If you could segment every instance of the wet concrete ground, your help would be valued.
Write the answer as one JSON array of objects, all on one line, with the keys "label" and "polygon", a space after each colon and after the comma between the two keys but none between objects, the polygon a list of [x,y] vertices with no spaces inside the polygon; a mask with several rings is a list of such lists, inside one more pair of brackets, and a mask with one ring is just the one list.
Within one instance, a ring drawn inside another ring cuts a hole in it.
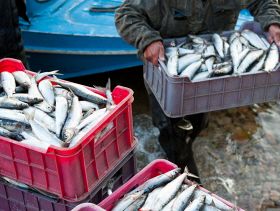
[{"label": "wet concrete ground", "polygon": [[[275,103],[250,106],[241,108],[215,112],[211,112],[210,117],[210,122],[208,128],[203,131],[194,143],[193,149],[202,183],[205,188],[216,193],[220,196],[247,210],[280,210],[280,181],[279,177],[280,173],[280,131],[278,128],[280,124],[280,104]],[[134,118],[134,132],[139,141],[136,154],[138,167],[139,170],[156,158],[165,158],[165,155],[157,141],[159,133],[158,129],[153,126],[149,114],[149,107],[148,100],[142,77],[142,67],[96,75],[72,79],[69,80],[84,84],[91,86],[92,85],[105,86],[109,76],[112,82],[112,86],[121,85],[131,88],[134,92],[133,114]]]}]

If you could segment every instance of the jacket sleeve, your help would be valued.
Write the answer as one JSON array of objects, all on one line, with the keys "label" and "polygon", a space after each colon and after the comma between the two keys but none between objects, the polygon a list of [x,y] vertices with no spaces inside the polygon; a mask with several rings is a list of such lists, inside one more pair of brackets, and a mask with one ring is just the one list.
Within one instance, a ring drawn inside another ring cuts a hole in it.
[{"label": "jacket sleeve", "polygon": [[115,17],[115,22],[118,32],[124,40],[131,44],[135,47],[139,49],[139,55],[142,56],[145,49],[148,45],[155,41],[162,40],[159,32],[151,26],[159,25],[161,23],[156,23],[160,18],[160,5],[158,5],[157,0],[127,0],[116,10]]},{"label": "jacket sleeve", "polygon": [[275,23],[280,25],[280,7],[277,0],[255,0],[250,2],[253,2],[248,4],[248,8],[252,14],[256,17],[256,21],[258,21],[266,32],[271,24],[275,24]]}]

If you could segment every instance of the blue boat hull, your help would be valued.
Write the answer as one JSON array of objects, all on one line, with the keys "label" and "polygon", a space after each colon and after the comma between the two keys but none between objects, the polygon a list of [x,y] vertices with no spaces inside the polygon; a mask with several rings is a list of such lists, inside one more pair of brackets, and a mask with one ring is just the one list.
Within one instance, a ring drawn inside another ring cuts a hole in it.
[{"label": "blue boat hull", "polygon": [[[34,71],[59,69],[65,78],[88,75],[127,68],[141,65],[142,63],[137,56],[137,50],[133,47],[125,42],[117,33],[114,23],[114,12],[89,12],[92,5],[92,0],[51,0],[45,3],[39,4],[34,0],[27,0],[27,6],[33,10],[28,12],[30,17],[31,25],[21,20],[21,26],[24,44],[25,49],[30,67]],[[102,6],[106,3],[112,6],[116,6],[120,4],[121,0],[95,0],[95,6]]]}]

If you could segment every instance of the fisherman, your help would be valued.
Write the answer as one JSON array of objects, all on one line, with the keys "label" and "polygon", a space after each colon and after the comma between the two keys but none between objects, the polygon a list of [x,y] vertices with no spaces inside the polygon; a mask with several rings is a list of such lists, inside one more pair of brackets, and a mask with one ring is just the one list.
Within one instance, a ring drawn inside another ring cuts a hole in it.
[{"label": "fisherman", "polygon": [[[163,38],[181,37],[190,34],[201,34],[218,32],[228,30],[233,30],[238,17],[239,11],[246,8],[253,14],[264,30],[268,32],[270,42],[274,41],[280,47],[280,9],[277,0],[249,0],[245,1],[233,0],[125,0],[123,4],[116,10],[115,21],[118,32],[127,42],[139,49],[138,54],[145,62],[146,60],[158,66],[158,60],[165,60],[163,42]],[[206,113],[192,115],[181,118],[168,118],[163,112],[154,96],[145,83],[149,97],[152,113],[153,124],[160,129],[159,141],[166,153],[169,160],[175,163],[180,167],[187,166],[191,172],[198,175],[198,171],[193,156],[192,149],[192,145],[195,139],[202,129],[207,126],[208,118]]]},{"label": "fisherman", "polygon": [[27,68],[27,63],[21,37],[21,33],[19,27],[19,15],[25,19],[27,19],[26,13],[26,9],[24,0],[4,0],[0,2],[0,12],[1,16],[0,21],[0,59],[7,57],[18,59],[22,61]]}]

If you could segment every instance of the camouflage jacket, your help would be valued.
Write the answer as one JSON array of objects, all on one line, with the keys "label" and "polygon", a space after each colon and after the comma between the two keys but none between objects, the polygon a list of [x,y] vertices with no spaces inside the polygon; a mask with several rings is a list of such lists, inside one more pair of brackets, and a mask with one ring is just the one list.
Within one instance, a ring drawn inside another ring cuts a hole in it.
[{"label": "camouflage jacket", "polygon": [[125,2],[116,10],[115,19],[116,26],[119,33],[127,42],[139,49],[139,54],[141,57],[145,49],[152,42],[166,38],[177,37],[184,36],[188,34],[194,34],[233,29],[234,26],[238,17],[239,11],[244,8],[248,8],[251,13],[255,16],[256,21],[260,22],[264,30],[267,30],[269,25],[273,23],[277,23],[280,24],[280,7],[277,0],[125,0]]}]

